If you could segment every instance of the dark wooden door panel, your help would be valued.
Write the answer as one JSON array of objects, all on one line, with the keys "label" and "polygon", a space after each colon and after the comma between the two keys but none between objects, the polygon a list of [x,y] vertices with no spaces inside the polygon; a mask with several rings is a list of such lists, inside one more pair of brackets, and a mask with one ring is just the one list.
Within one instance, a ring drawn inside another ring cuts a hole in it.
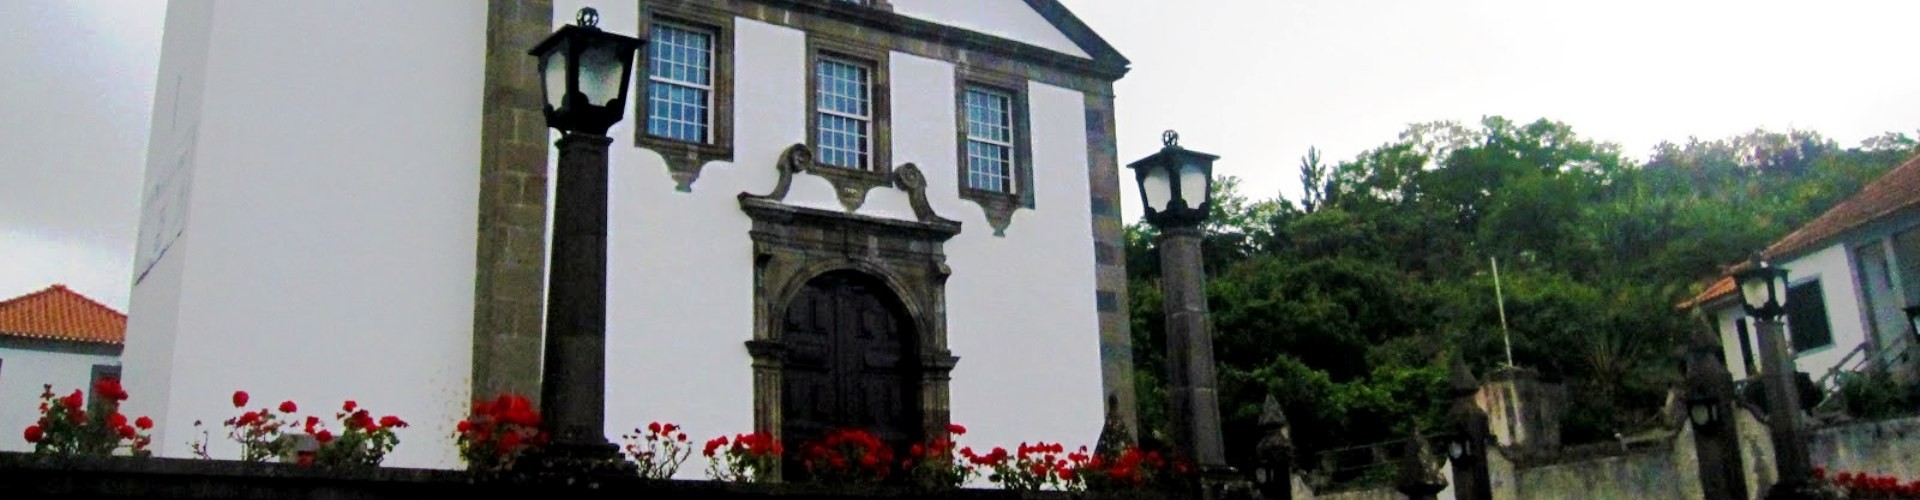
[{"label": "dark wooden door panel", "polygon": [[916,367],[911,364],[913,348],[911,322],[884,285],[857,273],[831,273],[812,279],[787,307],[782,341],[790,348],[783,377],[783,437],[792,445],[819,438],[834,428],[861,427],[898,446],[918,440],[920,418],[917,414],[918,382]]}]

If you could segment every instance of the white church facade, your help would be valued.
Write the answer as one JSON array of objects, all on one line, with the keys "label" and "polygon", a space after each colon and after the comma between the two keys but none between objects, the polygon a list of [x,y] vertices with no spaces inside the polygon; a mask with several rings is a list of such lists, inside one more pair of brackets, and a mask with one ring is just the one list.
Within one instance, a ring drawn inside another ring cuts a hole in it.
[{"label": "white church facade", "polygon": [[162,456],[185,456],[207,422],[215,457],[236,455],[217,423],[234,415],[231,392],[326,410],[346,400],[411,421],[389,465],[458,468],[452,434],[474,398],[538,392],[556,133],[545,128],[533,46],[585,6],[598,9],[600,29],[642,37],[625,120],[610,130],[605,431],[610,440],[650,421],[679,422],[697,439],[758,430],[796,437],[826,426],[865,426],[902,439],[950,422],[968,426],[967,442],[1007,446],[1036,440],[1093,445],[1111,395],[1129,421],[1133,405],[1112,84],[1127,72],[1128,61],[1055,0],[558,0],[281,2],[175,0],[167,7],[123,369],[130,413],[155,417],[155,447]]}]

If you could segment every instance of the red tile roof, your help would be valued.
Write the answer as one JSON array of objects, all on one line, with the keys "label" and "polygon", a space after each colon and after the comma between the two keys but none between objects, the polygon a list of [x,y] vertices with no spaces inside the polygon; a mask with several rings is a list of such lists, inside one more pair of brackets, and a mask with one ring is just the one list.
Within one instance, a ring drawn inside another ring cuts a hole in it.
[{"label": "red tile roof", "polygon": [[6,336],[107,344],[123,344],[127,325],[126,315],[75,292],[58,283],[42,290],[0,302],[0,336]]},{"label": "red tile roof", "polygon": [[1723,276],[1716,280],[1704,291],[1694,297],[1679,304],[1679,309],[1689,309],[1731,294],[1736,291],[1735,280],[1730,276]]},{"label": "red tile roof", "polygon": [[[1914,207],[1920,207],[1920,156],[1916,156],[1863,187],[1860,192],[1842,201],[1815,219],[1791,232],[1766,248],[1763,253],[1769,260],[1796,255],[1823,245],[1848,231],[1896,212]],[[1709,302],[1734,292],[1732,278],[1724,277],[1699,295],[1681,304],[1683,308]],[[1737,271],[1744,263],[1728,272]]]}]

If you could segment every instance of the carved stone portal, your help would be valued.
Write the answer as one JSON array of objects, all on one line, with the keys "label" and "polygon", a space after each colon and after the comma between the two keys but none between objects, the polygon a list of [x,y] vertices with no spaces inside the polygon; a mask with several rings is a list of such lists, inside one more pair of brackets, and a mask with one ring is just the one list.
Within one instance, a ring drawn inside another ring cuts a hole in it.
[{"label": "carved stone portal", "polygon": [[[754,247],[754,332],[746,347],[753,358],[755,430],[786,439],[786,413],[787,376],[803,376],[806,341],[799,330],[789,334],[791,316],[788,309],[797,301],[816,302],[822,294],[822,281],[849,280],[870,284],[889,309],[903,317],[898,326],[907,359],[887,365],[904,379],[899,382],[912,389],[900,392],[915,400],[899,413],[919,419],[915,440],[944,434],[949,418],[948,381],[958,359],[947,348],[944,287],[951,270],[945,263],[943,243],[960,232],[960,223],[921,213],[922,221],[900,220],[790,205],[780,202],[784,189],[762,196],[741,193],[740,209],[754,220],[750,234]],[[782,177],[790,176],[797,156],[806,154],[794,149],[781,164]]]}]

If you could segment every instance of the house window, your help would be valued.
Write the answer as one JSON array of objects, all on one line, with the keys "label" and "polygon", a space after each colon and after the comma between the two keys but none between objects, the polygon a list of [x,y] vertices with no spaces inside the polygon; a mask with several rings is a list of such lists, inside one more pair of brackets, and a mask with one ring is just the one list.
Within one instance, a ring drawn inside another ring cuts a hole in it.
[{"label": "house window", "polygon": [[1736,318],[1734,322],[1738,339],[1741,357],[1746,375],[1751,376],[1757,373],[1756,364],[1747,318]]},{"label": "house window", "polygon": [[1034,209],[1032,130],[1028,116],[1027,81],[1019,76],[964,65],[956,67],[956,98],[957,178],[960,198],[980,204],[996,236],[1002,236],[1011,222],[1013,212],[1021,208]]},{"label": "house window", "polygon": [[655,21],[650,29],[649,52],[648,133],[654,136],[691,143],[711,143],[714,79],[714,32],[665,21]]},{"label": "house window", "polygon": [[809,33],[807,37],[808,70],[806,104],[811,113],[806,119],[806,135],[814,166],[811,173],[831,182],[843,208],[854,212],[864,203],[867,191],[892,184],[889,81],[890,50],[864,40],[842,38],[822,33]]},{"label": "house window", "polygon": [[1825,308],[1823,293],[1820,282],[1816,280],[1788,288],[1787,319],[1791,337],[1791,344],[1795,353],[1799,353],[1832,345],[1830,326]]},{"label": "house window", "polygon": [[872,67],[865,63],[835,56],[821,56],[816,64],[815,84],[818,160],[821,164],[838,167],[872,171],[873,120]]},{"label": "house window", "polygon": [[645,84],[637,86],[635,115],[644,118],[635,128],[637,146],[659,153],[680,191],[689,191],[704,166],[711,162],[732,160],[733,83],[732,60],[732,32],[733,14],[698,2],[641,2],[641,29],[649,39],[638,63]]},{"label": "house window", "polygon": [[976,189],[1011,194],[1014,190],[1014,154],[1013,97],[1009,94],[982,87],[969,87],[964,92],[966,131],[967,186]]},{"label": "house window", "polygon": [[1895,270],[1893,281],[1897,283],[1906,305],[1920,304],[1920,228],[1911,228],[1892,237],[1892,266]]}]

